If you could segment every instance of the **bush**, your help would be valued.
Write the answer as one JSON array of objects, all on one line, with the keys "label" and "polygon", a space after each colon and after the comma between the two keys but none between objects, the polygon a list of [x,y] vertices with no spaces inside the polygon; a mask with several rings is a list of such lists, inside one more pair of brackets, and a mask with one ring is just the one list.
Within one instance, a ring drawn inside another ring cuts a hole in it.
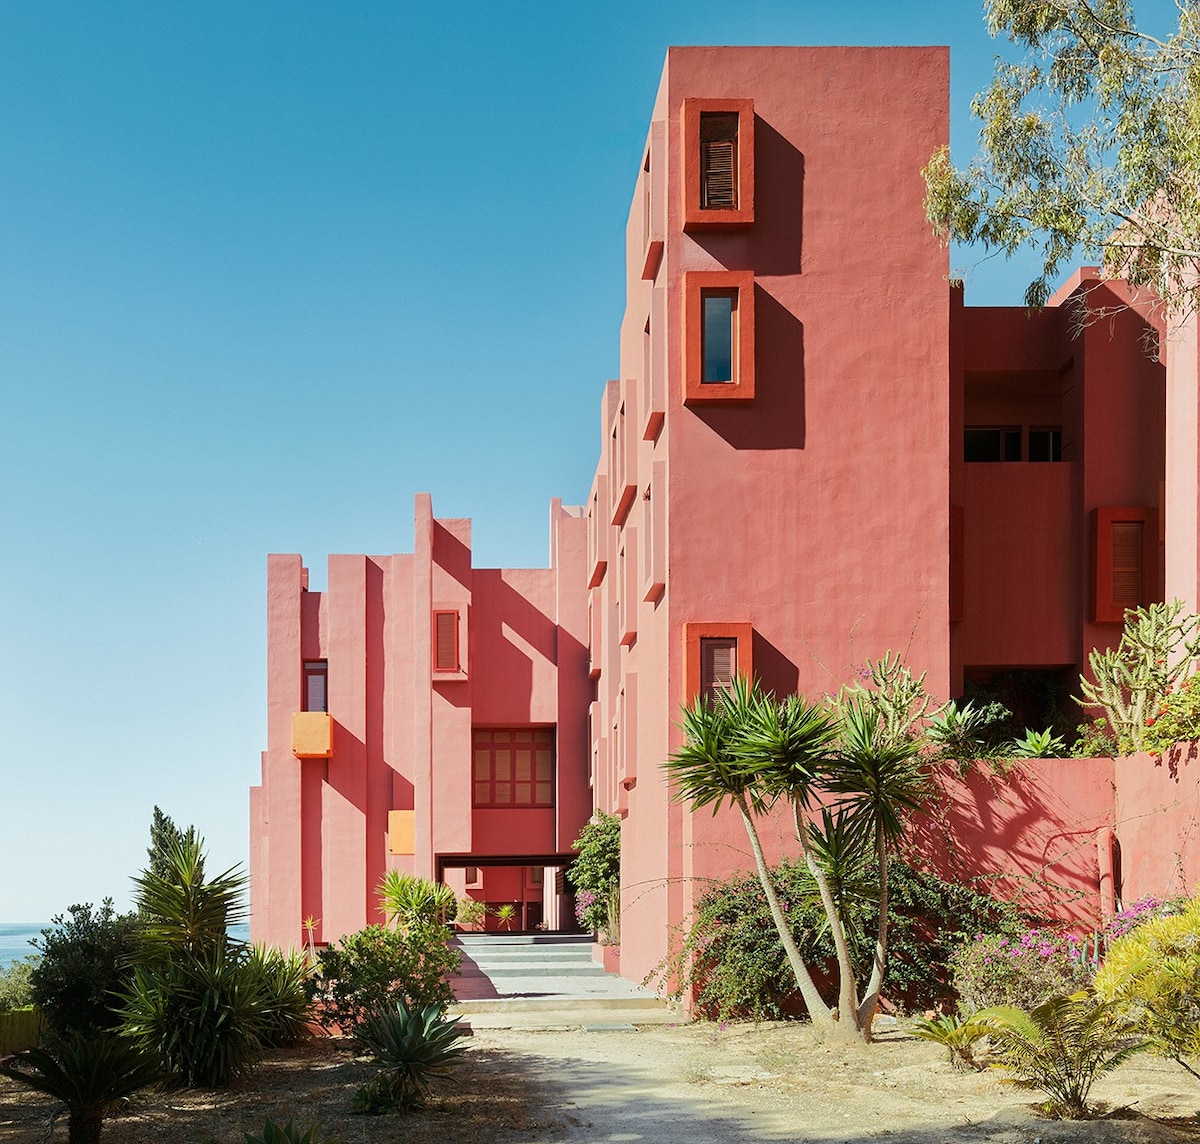
[{"label": "bush", "polygon": [[453,920],[456,914],[457,898],[449,886],[393,869],[388,871],[379,883],[378,893],[386,920],[402,932],[421,925],[444,925]]},{"label": "bush", "polygon": [[12,963],[7,969],[0,969],[0,1013],[28,1007],[33,1001],[30,979],[33,969],[36,964],[36,958],[30,957]]},{"label": "bush", "polygon": [[127,986],[130,977],[128,966],[136,945],[139,924],[135,914],[117,915],[109,898],[94,912],[90,903],[71,905],[68,918],[61,914],[53,918],[53,928],[44,929],[36,944],[42,955],[29,974],[30,998],[43,1012],[51,1029],[64,1036],[73,1033],[85,1034],[115,1028],[119,1022],[117,993]]},{"label": "bush", "polygon": [[603,933],[612,944],[619,944],[621,818],[598,811],[582,829],[572,845],[580,852],[567,871],[569,880],[576,890],[576,917],[584,929]]},{"label": "bush", "polygon": [[438,1005],[412,1010],[401,1001],[375,1015],[358,1027],[356,1037],[384,1070],[358,1092],[355,1103],[359,1111],[374,1114],[391,1111],[407,1111],[420,1107],[425,1101],[431,1080],[447,1075],[452,1063],[465,1049],[456,1019],[446,1019]]},{"label": "bush", "polygon": [[1083,957],[1081,943],[1073,936],[1032,929],[1018,935],[1007,933],[980,934],[954,952],[950,961],[953,985],[963,1010],[968,1013],[1000,1005],[1032,1010],[1055,994],[1072,993],[1090,980],[1093,966]]},{"label": "bush", "polygon": [[1198,1075],[1186,1059],[1200,1057],[1200,898],[1189,902],[1184,912],[1175,916],[1151,917],[1111,943],[1104,963],[1096,975],[1096,994],[1116,1005],[1118,1011],[1158,1054],[1176,1061],[1194,1075]]},{"label": "bush", "polygon": [[319,998],[324,1006],[319,1018],[325,1026],[337,1026],[350,1033],[368,1018],[401,1002],[417,1010],[436,1005],[443,1013],[455,997],[446,977],[457,972],[462,955],[448,944],[448,933],[444,925],[417,925],[404,934],[375,924],[347,936],[318,954]]},{"label": "bush", "polygon": [[[699,1014],[712,1018],[776,1019],[794,1009],[795,983],[757,878],[751,873],[712,884],[698,903],[695,921],[678,955],[661,966],[663,976],[674,980],[676,995],[691,988]],[[885,993],[912,1008],[925,1008],[948,994],[950,951],[963,939],[963,926],[1018,924],[1013,907],[892,859],[889,864],[889,957]],[[806,866],[786,860],[771,873],[801,954],[812,965],[831,963],[835,953],[816,886]],[[866,965],[874,948],[877,899],[870,862],[862,861],[834,880],[834,893],[841,903],[853,955]]]},{"label": "bush", "polygon": [[1200,739],[1200,673],[1192,675],[1175,690],[1169,690],[1156,710],[1151,711],[1146,717],[1142,740],[1143,749],[1153,754],[1162,754],[1177,743]]}]

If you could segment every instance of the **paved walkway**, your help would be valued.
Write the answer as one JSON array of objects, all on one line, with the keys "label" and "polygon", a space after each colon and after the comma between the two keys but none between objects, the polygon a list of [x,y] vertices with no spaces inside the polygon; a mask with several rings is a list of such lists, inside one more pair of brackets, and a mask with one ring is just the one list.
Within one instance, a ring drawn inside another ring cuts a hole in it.
[{"label": "paved walkway", "polygon": [[451,982],[458,1000],[453,1008],[474,1028],[585,1028],[597,1031],[641,1025],[677,1023],[682,1018],[652,991],[608,972],[592,958],[592,943],[589,935],[513,934],[459,934],[454,940],[463,952],[462,969]]}]

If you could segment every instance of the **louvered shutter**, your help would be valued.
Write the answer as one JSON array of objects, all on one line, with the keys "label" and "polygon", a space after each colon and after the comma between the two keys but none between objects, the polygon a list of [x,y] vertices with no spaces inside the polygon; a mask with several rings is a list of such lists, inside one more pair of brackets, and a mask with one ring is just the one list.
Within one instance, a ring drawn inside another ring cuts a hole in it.
[{"label": "louvered shutter", "polygon": [[707,210],[736,210],[738,205],[737,186],[737,143],[738,117],[736,113],[705,114],[701,115],[700,136],[701,208]]},{"label": "louvered shutter", "polygon": [[701,693],[714,700],[732,684],[737,671],[737,639],[729,637],[710,637],[700,639],[701,665]]},{"label": "louvered shutter", "polygon": [[1111,585],[1111,598],[1113,605],[1123,609],[1139,607],[1143,598],[1143,537],[1144,523],[1140,521],[1113,521],[1111,527],[1112,578]]},{"label": "louvered shutter", "polygon": [[435,613],[435,670],[442,672],[458,672],[459,666],[458,613],[453,611],[440,611]]}]

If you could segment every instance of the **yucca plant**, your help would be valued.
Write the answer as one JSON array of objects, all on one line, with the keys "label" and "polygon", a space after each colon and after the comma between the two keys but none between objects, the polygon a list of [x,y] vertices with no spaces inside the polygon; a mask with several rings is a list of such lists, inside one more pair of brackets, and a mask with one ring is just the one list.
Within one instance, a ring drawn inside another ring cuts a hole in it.
[{"label": "yucca plant", "polygon": [[260,1037],[265,1047],[277,1047],[295,1044],[307,1035],[314,988],[315,967],[301,951],[284,953],[278,949],[256,946],[250,949],[245,959],[248,983],[259,992],[263,1023]]},{"label": "yucca plant", "polygon": [[375,1112],[395,1110],[405,1111],[421,1106],[426,1098],[431,1080],[448,1075],[451,1064],[465,1049],[456,1018],[443,1016],[443,1010],[435,1005],[412,1010],[402,1002],[380,1012],[358,1027],[355,1037],[374,1059],[384,1067],[383,1072],[359,1092],[358,1105],[362,1111]]},{"label": "yucca plant", "polygon": [[431,923],[443,925],[454,919],[457,906],[457,897],[449,886],[393,869],[386,873],[379,883],[378,891],[383,911],[388,922],[404,933],[418,925]]},{"label": "yucca plant", "polygon": [[1015,1072],[1019,1082],[1045,1091],[1050,1096],[1050,1110],[1064,1119],[1086,1119],[1089,1114],[1088,1097],[1093,1083],[1148,1046],[1130,1034],[1130,1024],[1118,1018],[1115,1007],[1086,990],[1053,997],[1029,1012],[1006,1006],[991,1007],[975,1014],[972,1020],[982,1027],[998,1051],[1004,1064]]},{"label": "yucca plant", "polygon": [[100,1139],[103,1121],[114,1112],[124,1098],[163,1079],[163,1071],[156,1057],[145,1053],[131,1042],[112,1033],[101,1032],[48,1037],[43,1047],[30,1049],[17,1055],[15,1063],[0,1067],[0,1074],[61,1101],[68,1111],[68,1138],[71,1144],[96,1144]]},{"label": "yucca plant", "polygon": [[1008,756],[1019,759],[1063,758],[1066,752],[1066,745],[1062,738],[1054,734],[1052,727],[1042,731],[1027,729],[1023,739],[1013,739],[1006,748]]},{"label": "yucca plant", "polygon": [[974,1045],[988,1033],[985,1024],[970,1017],[965,1019],[955,1014],[940,1014],[930,1018],[923,1018],[915,1022],[910,1029],[912,1036],[938,1044],[947,1049],[949,1062],[956,1070],[977,1069],[981,1067],[974,1059]]},{"label": "yucca plant", "polygon": [[314,1124],[303,1130],[297,1126],[293,1117],[283,1126],[278,1125],[269,1118],[265,1121],[263,1131],[257,1135],[244,1133],[244,1144],[334,1144],[334,1138],[324,1134],[319,1124]]}]

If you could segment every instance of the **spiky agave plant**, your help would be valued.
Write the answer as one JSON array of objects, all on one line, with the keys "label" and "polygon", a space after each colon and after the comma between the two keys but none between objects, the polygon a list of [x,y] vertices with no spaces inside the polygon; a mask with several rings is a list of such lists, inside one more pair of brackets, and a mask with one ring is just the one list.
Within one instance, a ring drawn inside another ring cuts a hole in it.
[{"label": "spiky agave plant", "polygon": [[44,1047],[29,1049],[17,1055],[15,1063],[0,1067],[0,1074],[61,1101],[68,1112],[68,1135],[70,1144],[98,1144],[104,1119],[112,1114],[124,1098],[161,1080],[164,1074],[157,1059],[144,1052],[131,1042],[114,1034],[102,1032],[48,1037]]},{"label": "spiky agave plant", "polygon": [[1002,1059],[1022,1083],[1044,1090],[1050,1097],[1051,1111],[1066,1119],[1086,1119],[1089,1114],[1088,1098],[1092,1084],[1148,1045],[1131,1035],[1130,1024],[1120,1019],[1114,1006],[1097,998],[1091,991],[1083,990],[1072,994],[1054,996],[1030,1012],[1007,1006],[990,1007],[975,1014],[971,1021],[983,1026]]},{"label": "spiky agave plant", "polygon": [[267,1117],[262,1133],[257,1135],[244,1133],[244,1144],[333,1144],[333,1138],[325,1135],[319,1124],[310,1125],[306,1130],[297,1126],[293,1117],[282,1127]]},{"label": "spiky agave plant", "polygon": [[358,1105],[363,1111],[376,1112],[392,1110],[406,1111],[421,1106],[428,1094],[430,1082],[449,1073],[451,1064],[465,1049],[456,1018],[446,1017],[439,1006],[433,1005],[411,1010],[402,1001],[365,1021],[355,1032],[356,1038],[377,1062],[384,1066],[383,1072],[361,1090],[358,1096]]}]

